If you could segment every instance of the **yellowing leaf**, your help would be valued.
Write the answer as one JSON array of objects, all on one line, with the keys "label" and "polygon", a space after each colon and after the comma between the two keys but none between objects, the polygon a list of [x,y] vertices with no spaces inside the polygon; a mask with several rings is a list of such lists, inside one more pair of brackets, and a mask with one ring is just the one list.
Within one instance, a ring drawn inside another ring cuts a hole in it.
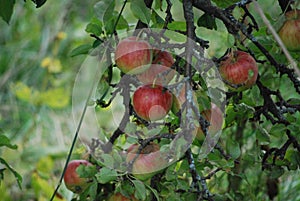
[{"label": "yellowing leaf", "polygon": [[41,63],[41,67],[46,68],[47,68],[48,72],[53,73],[57,73],[61,72],[62,68],[62,66],[60,60],[49,57],[47,57],[43,59]]},{"label": "yellowing leaf", "polygon": [[41,63],[41,67],[45,68],[49,66],[51,64],[51,60],[53,60],[49,57],[47,57],[43,59]]},{"label": "yellowing leaf", "polygon": [[57,39],[60,40],[65,39],[67,36],[68,35],[64,32],[59,32],[56,36]]},{"label": "yellowing leaf", "polygon": [[33,91],[32,89],[22,82],[19,82],[11,86],[12,91],[16,96],[18,98],[21,100],[25,101],[30,102],[34,92]]},{"label": "yellowing leaf", "polygon": [[[48,180],[46,180],[39,176],[40,175],[36,172],[33,172],[31,179],[32,179],[31,183],[35,193],[35,196],[39,198],[39,200],[44,200],[45,197],[49,199],[54,191],[54,186],[50,185]],[[63,201],[66,199],[56,197],[55,196],[54,201]]]},{"label": "yellowing leaf", "polygon": [[48,71],[51,73],[57,73],[61,72],[62,68],[62,66],[60,60],[56,59],[55,58],[49,67],[48,66]]},{"label": "yellowing leaf", "polygon": [[58,88],[54,89],[51,89],[45,92],[41,93],[41,97],[40,97],[42,102],[50,107],[55,108],[61,108],[66,107],[69,103],[69,93],[63,88]]},{"label": "yellowing leaf", "polygon": [[39,160],[37,164],[37,171],[45,177],[50,177],[50,174],[54,167],[54,163],[50,156],[46,157],[44,157]]}]

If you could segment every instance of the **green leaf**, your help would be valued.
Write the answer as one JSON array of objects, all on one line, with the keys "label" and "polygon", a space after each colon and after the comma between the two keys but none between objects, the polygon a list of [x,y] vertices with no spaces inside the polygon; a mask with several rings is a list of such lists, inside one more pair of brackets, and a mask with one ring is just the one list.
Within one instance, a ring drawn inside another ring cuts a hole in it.
[{"label": "green leaf", "polygon": [[222,8],[226,8],[231,5],[232,5],[240,0],[213,0],[214,4],[215,2],[217,6]]},{"label": "green leaf", "polygon": [[174,165],[171,166],[167,168],[165,176],[167,181],[169,181],[176,180],[177,176],[176,172],[174,170]]},{"label": "green leaf", "polygon": [[95,4],[94,9],[95,12],[97,16],[100,20],[100,21],[104,23],[105,22],[109,21],[113,16],[115,5],[115,0],[102,0]]},{"label": "green leaf", "polygon": [[98,36],[102,33],[102,25],[100,21],[98,21],[98,22],[94,20],[94,22],[90,22],[86,27],[85,31],[88,33],[90,33],[94,34]]},{"label": "green leaf", "polygon": [[2,163],[4,165],[12,172],[16,179],[18,184],[19,188],[22,189],[21,182],[22,184],[22,178],[20,174],[15,170],[14,169],[14,168],[9,165],[4,159],[0,157],[0,163]]},{"label": "green leaf", "polygon": [[263,128],[259,127],[255,132],[257,140],[259,141],[260,145],[264,145],[269,144],[270,140],[270,137],[266,130]]},{"label": "green leaf", "polygon": [[121,194],[126,196],[129,197],[134,194],[135,190],[134,186],[132,185],[131,181],[127,180],[124,180],[121,184],[116,187],[116,192],[120,192]]},{"label": "green leaf", "polygon": [[[125,18],[121,15],[119,19],[118,23],[116,27],[117,30],[128,29],[129,27],[128,23]],[[116,18],[117,20],[117,17],[118,13],[116,12],[115,20]]]},{"label": "green leaf", "polygon": [[118,175],[116,171],[116,170],[105,167],[101,168],[99,173],[97,174],[96,175],[97,180],[98,182],[103,184],[107,183],[116,179]]},{"label": "green leaf", "polygon": [[150,27],[153,28],[162,28],[164,24],[164,19],[159,16],[157,12],[154,11],[156,10],[153,10],[151,15],[151,19],[153,23],[154,24]]},{"label": "green leaf", "polygon": [[76,170],[77,174],[78,172],[79,177],[84,178],[92,178],[97,172],[96,166],[92,165],[88,165],[88,166],[81,164]]},{"label": "green leaf", "polygon": [[132,0],[130,8],[134,16],[143,22],[144,23],[148,25],[151,19],[151,13],[149,8],[147,8],[144,2],[145,1],[137,0]]},{"label": "green leaf", "polygon": [[285,158],[290,161],[292,166],[296,167],[300,166],[300,153],[296,151],[292,150],[287,150]]},{"label": "green leaf", "polygon": [[171,30],[176,31],[186,31],[186,22],[175,21],[171,23],[169,23],[167,27]]},{"label": "green leaf", "polygon": [[272,179],[274,179],[278,178],[284,174],[284,169],[281,167],[277,166],[273,166],[271,171],[269,172],[268,173],[269,177]]},{"label": "green leaf", "polygon": [[5,146],[12,149],[17,149],[17,145],[15,145],[11,144],[10,139],[4,135],[0,135],[0,147],[3,146]]},{"label": "green leaf", "polygon": [[70,56],[72,57],[83,54],[88,54],[88,53],[92,48],[93,47],[89,44],[85,44],[81,45],[77,47],[71,51]]},{"label": "green leaf", "polygon": [[198,19],[197,24],[198,26],[205,27],[212,30],[213,29],[217,30],[217,25],[215,19],[215,18],[210,15],[206,13],[204,14]]},{"label": "green leaf", "polygon": [[155,197],[157,201],[161,201],[160,200],[157,190],[146,184],[146,187],[151,190]]},{"label": "green leaf", "polygon": [[7,24],[9,24],[9,22],[11,18],[12,15],[15,2],[15,0],[0,0],[0,15]]},{"label": "green leaf", "polygon": [[226,141],[226,147],[227,151],[233,159],[235,159],[239,157],[241,153],[239,145],[239,143],[229,138],[227,138]]},{"label": "green leaf", "polygon": [[89,199],[92,200],[96,200],[97,194],[98,183],[95,181],[93,181],[93,182],[89,187],[88,191]]},{"label": "green leaf", "polygon": [[134,185],[136,190],[135,193],[135,197],[139,200],[145,200],[146,198],[146,189],[144,183],[138,180],[132,180],[132,182]]},{"label": "green leaf", "polygon": [[272,125],[271,131],[270,129],[269,133],[271,136],[280,137],[286,133],[287,127],[285,125],[281,124],[277,124],[273,126]]},{"label": "green leaf", "polygon": [[109,154],[103,154],[102,153],[101,158],[103,161],[103,165],[107,167],[113,168],[114,162],[114,161],[113,157]]}]

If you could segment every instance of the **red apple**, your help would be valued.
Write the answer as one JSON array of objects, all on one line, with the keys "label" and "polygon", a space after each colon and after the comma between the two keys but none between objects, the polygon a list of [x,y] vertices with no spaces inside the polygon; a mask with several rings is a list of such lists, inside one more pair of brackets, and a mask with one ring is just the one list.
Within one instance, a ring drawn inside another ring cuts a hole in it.
[{"label": "red apple", "polygon": [[155,51],[154,52],[154,57],[151,65],[149,69],[148,69],[142,73],[137,75],[137,77],[142,83],[147,84],[156,84],[164,86],[168,84],[173,78],[175,74],[175,71],[171,69],[172,66],[174,62],[174,60],[172,56],[169,52],[157,50]]},{"label": "red apple", "polygon": [[279,31],[279,35],[281,38],[287,49],[293,51],[299,51],[300,49],[300,10],[292,10],[285,13],[286,20],[283,25],[280,29]]},{"label": "red apple", "polygon": [[148,85],[144,85],[140,87],[134,92],[133,97],[133,107],[137,115],[141,118],[147,121],[154,121],[162,119],[166,116],[171,108],[172,104],[172,94],[165,88],[159,85],[154,85],[150,84]]},{"label": "red apple", "polygon": [[[208,128],[208,134],[211,136],[215,135],[216,133],[222,129],[223,122],[224,118],[223,117],[223,113],[219,107],[216,104],[212,103],[211,104],[211,108],[209,109],[207,109],[201,112],[201,114],[210,124]],[[198,128],[197,137],[198,139],[202,139],[204,136],[204,134],[201,128],[201,127]]]},{"label": "red apple", "polygon": [[125,196],[120,193],[117,193],[113,195],[107,200],[110,201],[138,201],[133,195],[129,198]]},{"label": "red apple", "polygon": [[77,168],[81,165],[86,165],[84,166],[92,165],[91,163],[85,160],[73,160],[68,163],[66,171],[64,175],[64,180],[66,187],[70,190],[75,193],[80,193],[84,190],[85,190],[88,185],[89,178],[81,178],[76,171]]},{"label": "red apple", "polygon": [[234,51],[230,52],[225,56],[224,57],[219,64],[219,71],[221,76],[223,80],[228,86],[231,89],[235,91],[241,91],[249,88],[254,85],[257,79],[258,73],[258,68],[255,59],[249,54],[245,52],[241,51],[237,50],[239,51]]},{"label": "red apple", "polygon": [[150,45],[147,41],[141,40],[136,37],[129,37],[125,39],[121,41],[120,41],[116,48],[115,55],[115,62],[117,66],[122,72],[130,74],[137,74],[142,72],[149,68],[151,64],[152,60],[152,49]]},{"label": "red apple", "polygon": [[138,154],[140,145],[135,144],[131,145],[128,149],[128,152],[126,160],[127,163],[134,160],[132,168],[132,174],[137,178],[144,181],[149,179],[156,174],[161,170],[166,167],[167,163],[167,162],[160,151],[160,147],[159,144],[153,142],[148,145],[142,149],[140,153],[139,152]]}]

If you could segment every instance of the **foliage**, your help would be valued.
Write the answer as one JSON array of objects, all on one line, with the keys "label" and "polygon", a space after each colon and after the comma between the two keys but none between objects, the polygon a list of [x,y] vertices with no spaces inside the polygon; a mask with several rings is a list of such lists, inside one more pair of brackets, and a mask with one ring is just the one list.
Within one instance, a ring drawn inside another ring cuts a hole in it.
[{"label": "foliage", "polygon": [[[98,2],[73,3],[69,1],[55,5],[49,1],[41,8],[64,11],[53,33],[44,25],[38,26],[30,26],[33,22],[24,25],[25,31],[33,30],[31,35],[26,36],[26,42],[16,32],[12,37],[14,41],[7,37],[13,32],[7,31],[5,37],[0,37],[1,69],[1,79],[12,80],[0,82],[0,86],[3,90],[1,99],[8,108],[1,107],[0,126],[4,135],[0,135],[1,156],[0,161],[13,175],[20,187],[22,186],[21,174],[26,187],[16,195],[2,194],[11,200],[47,200],[52,196],[53,200],[106,200],[113,194],[120,193],[128,197],[133,195],[140,200],[300,200],[298,193],[300,189],[299,177],[300,159],[300,139],[298,133],[300,129],[300,89],[299,76],[291,66],[290,62],[287,58],[257,11],[257,3],[267,16],[268,22],[278,30],[283,18],[280,13],[299,6],[297,3],[283,6],[282,1],[240,1],[176,0],[134,1],[102,0]],[[169,51],[174,55],[175,63],[172,67],[178,74],[180,81],[173,83],[172,87],[180,89],[187,80],[191,83],[191,95],[187,92],[187,102],[201,111],[208,107],[210,101],[217,101],[224,111],[224,122],[221,135],[217,138],[212,150],[204,155],[202,147],[208,137],[217,137],[207,132],[208,124],[201,115],[193,122],[187,109],[182,109],[181,115],[170,113],[164,120],[157,124],[140,119],[132,109],[131,96],[139,84],[135,79],[120,72],[116,67],[114,61],[114,52],[117,42],[128,35],[137,35],[149,40],[153,47]],[[238,49],[250,53],[255,59],[259,67],[259,76],[255,85],[249,89],[239,92],[229,90],[218,77],[217,66],[229,49]],[[64,162],[76,128],[80,119],[76,113],[78,108],[82,112],[85,103],[88,108],[93,108],[95,121],[87,115],[79,128],[79,140],[71,157],[89,159],[95,166],[97,171],[84,168],[77,170],[84,177],[92,177],[89,188],[80,195],[73,195],[62,185],[56,193],[55,188],[61,176]],[[162,155],[172,151],[174,161],[159,171],[150,180],[144,181],[129,173],[132,162],[126,161],[126,151],[133,143],[141,146],[140,153],[151,141],[159,144]],[[201,127],[206,136],[194,139],[186,149],[188,139],[183,137],[181,123],[188,119],[189,125]],[[1,16],[13,30],[28,22],[18,22],[20,15],[11,18],[15,1],[11,1],[4,11],[0,9]],[[97,66],[107,65],[107,69],[98,80],[95,94],[90,97],[89,92],[94,76],[99,74]],[[0,167],[0,179],[5,185],[0,188],[0,193],[10,191],[9,186],[15,185],[8,182],[4,169]],[[80,17],[81,7],[88,4],[93,13]],[[289,52],[299,68],[300,52]],[[24,8],[17,3],[14,10],[32,11],[31,7],[26,3]],[[89,71],[89,80],[80,77],[85,70]],[[148,31],[142,28],[164,29],[164,32]],[[72,16],[67,27],[63,26],[67,16]],[[39,8],[46,1],[34,1]],[[32,48],[41,48],[40,52],[33,54]],[[193,105],[193,94],[200,105]],[[27,165],[31,168],[23,172],[22,167]],[[21,55],[14,51],[17,47],[21,49]],[[27,19],[34,19],[33,14],[28,14]],[[21,165],[17,165],[17,158],[21,158]],[[42,18],[52,17],[39,13]],[[39,37],[51,33],[52,37]],[[76,95],[76,89],[81,88],[80,93]],[[13,117],[5,118],[10,112]],[[80,70],[77,63],[83,63]],[[9,59],[14,52],[14,60]],[[75,126],[71,116],[73,111]],[[10,156],[16,154],[15,158],[5,157]],[[69,11],[71,6],[76,11]],[[10,104],[10,100],[14,101],[15,105]],[[37,146],[40,142],[45,146]],[[14,150],[5,150],[6,147]],[[17,142],[18,146],[11,143]]]}]

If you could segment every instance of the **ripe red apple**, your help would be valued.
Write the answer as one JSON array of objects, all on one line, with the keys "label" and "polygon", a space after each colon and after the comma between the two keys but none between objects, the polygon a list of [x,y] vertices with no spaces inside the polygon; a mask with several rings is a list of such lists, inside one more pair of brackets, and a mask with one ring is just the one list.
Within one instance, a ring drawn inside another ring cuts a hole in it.
[{"label": "ripe red apple", "polygon": [[241,91],[249,88],[254,85],[257,79],[258,73],[258,68],[255,59],[249,54],[245,52],[237,50],[238,51],[234,51],[230,52],[225,56],[224,57],[219,64],[219,71],[221,76],[223,80],[228,86],[231,89],[235,91]]},{"label": "ripe red apple", "polygon": [[70,190],[75,193],[80,193],[84,190],[85,190],[88,185],[89,178],[81,178],[76,171],[77,168],[81,165],[86,165],[84,166],[92,165],[91,163],[85,160],[73,160],[68,163],[66,171],[64,176],[64,180],[66,187]]},{"label": "ripe red apple", "polygon": [[133,107],[137,115],[143,119],[149,121],[154,121],[159,120],[163,118],[167,115],[171,108],[172,104],[172,93],[171,93],[165,88],[159,85],[154,85],[150,84],[148,85],[144,85],[140,87],[134,92],[133,97]]},{"label": "ripe red apple", "polygon": [[292,10],[285,13],[286,20],[283,25],[280,29],[279,31],[279,35],[281,38],[287,49],[293,51],[299,51],[300,49],[300,10]]},{"label": "ripe red apple", "polygon": [[133,195],[129,198],[125,196],[120,193],[115,193],[117,194],[112,195],[109,199],[108,201],[138,201]]},{"label": "ripe red apple", "polygon": [[139,149],[140,145],[134,144],[129,147],[127,152],[128,152],[126,160],[127,164],[131,161],[135,160],[132,167],[132,174],[137,178],[144,181],[147,180],[156,174],[161,170],[166,167],[167,163],[167,162],[160,151],[160,147],[159,144],[152,142],[141,150],[139,154]]},{"label": "ripe red apple", "polygon": [[154,53],[154,57],[151,66],[147,70],[142,73],[137,75],[137,77],[142,83],[147,84],[156,84],[164,86],[168,84],[173,78],[175,74],[175,71],[171,69],[172,66],[174,62],[174,60],[172,56],[169,52],[157,50],[155,50]]},{"label": "ripe red apple", "polygon": [[[211,108],[205,110],[201,112],[201,114],[210,124],[208,128],[208,134],[212,136],[222,129],[223,122],[224,118],[223,117],[223,113],[219,107],[215,104],[213,103],[211,103]],[[201,138],[205,137],[201,127],[198,128],[197,137],[199,139],[203,139]]]},{"label": "ripe red apple", "polygon": [[117,66],[122,72],[130,74],[137,74],[142,72],[149,68],[151,64],[152,60],[152,49],[150,45],[147,41],[141,40],[136,37],[129,37],[125,39],[120,41],[116,48],[115,55],[115,62]]}]

